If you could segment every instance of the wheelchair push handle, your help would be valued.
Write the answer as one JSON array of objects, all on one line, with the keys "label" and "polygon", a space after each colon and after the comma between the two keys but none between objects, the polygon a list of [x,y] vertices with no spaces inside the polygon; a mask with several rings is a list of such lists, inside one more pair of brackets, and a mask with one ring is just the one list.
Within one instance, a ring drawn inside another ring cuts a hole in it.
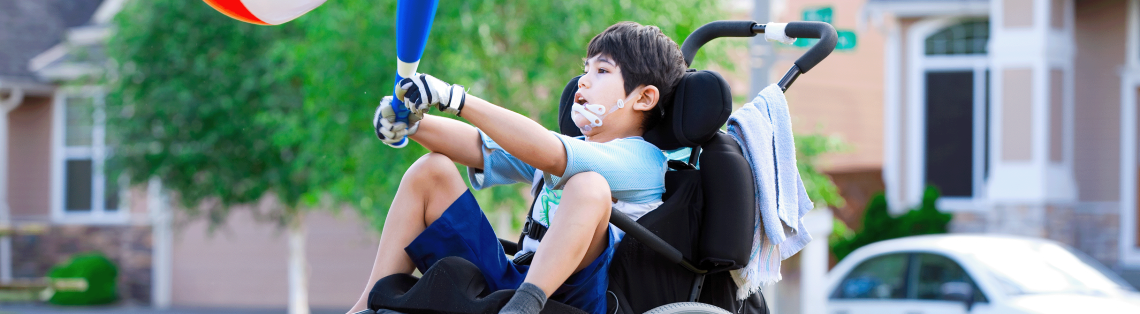
[{"label": "wheelchair push handle", "polygon": [[[681,48],[686,64],[691,65],[696,52],[705,44],[714,39],[722,37],[750,37],[755,36],[754,25],[760,25],[753,21],[715,21],[705,24],[698,28],[686,38],[682,44]],[[761,28],[761,34],[764,28]]]},{"label": "wheelchair push handle", "polygon": [[[836,46],[838,37],[834,28],[829,24],[821,22],[809,21],[805,22],[789,22],[783,29],[786,36],[794,38],[819,38],[818,42],[809,49],[806,53],[796,60],[793,66],[778,83],[781,88],[786,91],[798,76],[812,69],[832,52]],[[681,48],[686,64],[690,66],[696,53],[703,45],[716,38],[725,37],[750,37],[767,32],[767,24],[760,24],[753,21],[714,21],[701,26],[686,38]]]},{"label": "wheelchair push handle", "polygon": [[788,23],[784,30],[788,37],[799,38],[817,38],[820,40],[794,63],[800,69],[801,73],[806,73],[829,55],[834,49],[837,43],[838,36],[834,28],[829,24],[822,22],[813,21],[809,22],[792,22]]}]

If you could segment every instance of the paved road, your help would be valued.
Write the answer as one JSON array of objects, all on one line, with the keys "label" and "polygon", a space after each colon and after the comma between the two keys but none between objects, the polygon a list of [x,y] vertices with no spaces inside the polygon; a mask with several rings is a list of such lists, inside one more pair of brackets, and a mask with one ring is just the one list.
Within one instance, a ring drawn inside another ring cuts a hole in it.
[{"label": "paved road", "polygon": [[[136,306],[85,307],[66,307],[43,305],[0,305],[0,314],[108,314],[113,313],[136,314],[275,314],[286,313],[286,309],[247,309],[225,308],[176,308],[161,310],[148,307]],[[313,309],[311,314],[344,314],[345,309]]]}]

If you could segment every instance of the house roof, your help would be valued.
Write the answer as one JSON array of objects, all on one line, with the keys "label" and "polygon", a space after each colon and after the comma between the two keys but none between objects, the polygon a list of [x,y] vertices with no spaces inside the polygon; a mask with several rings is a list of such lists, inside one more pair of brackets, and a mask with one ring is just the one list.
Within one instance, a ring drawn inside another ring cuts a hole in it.
[{"label": "house roof", "polygon": [[979,15],[989,14],[989,0],[868,0],[864,7],[866,13],[876,14],[889,12],[899,17],[914,17],[934,15],[956,14]]},{"label": "house roof", "polygon": [[0,77],[12,80],[38,81],[28,66],[30,60],[64,40],[65,35],[69,28],[88,24],[103,0],[0,0]]}]

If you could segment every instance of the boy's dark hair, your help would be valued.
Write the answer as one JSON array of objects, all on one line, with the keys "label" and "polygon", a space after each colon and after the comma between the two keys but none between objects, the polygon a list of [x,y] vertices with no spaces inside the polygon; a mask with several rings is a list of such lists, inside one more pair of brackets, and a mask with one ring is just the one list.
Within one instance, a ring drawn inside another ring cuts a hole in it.
[{"label": "boy's dark hair", "polygon": [[587,58],[593,57],[601,54],[609,56],[621,70],[626,96],[640,85],[653,85],[659,89],[661,97],[653,110],[646,111],[642,126],[647,131],[659,123],[667,107],[671,106],[674,90],[687,68],[685,61],[679,46],[656,26],[647,26],[632,22],[620,22],[609,27],[590,41],[588,47]]}]

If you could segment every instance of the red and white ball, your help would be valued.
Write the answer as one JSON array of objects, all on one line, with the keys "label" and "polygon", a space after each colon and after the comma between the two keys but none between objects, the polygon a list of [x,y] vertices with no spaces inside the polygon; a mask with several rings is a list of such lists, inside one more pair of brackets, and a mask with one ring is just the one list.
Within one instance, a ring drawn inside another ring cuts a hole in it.
[{"label": "red and white ball", "polygon": [[327,0],[202,0],[207,4],[224,14],[232,18],[245,22],[261,25],[278,25],[299,17],[323,4]]}]

